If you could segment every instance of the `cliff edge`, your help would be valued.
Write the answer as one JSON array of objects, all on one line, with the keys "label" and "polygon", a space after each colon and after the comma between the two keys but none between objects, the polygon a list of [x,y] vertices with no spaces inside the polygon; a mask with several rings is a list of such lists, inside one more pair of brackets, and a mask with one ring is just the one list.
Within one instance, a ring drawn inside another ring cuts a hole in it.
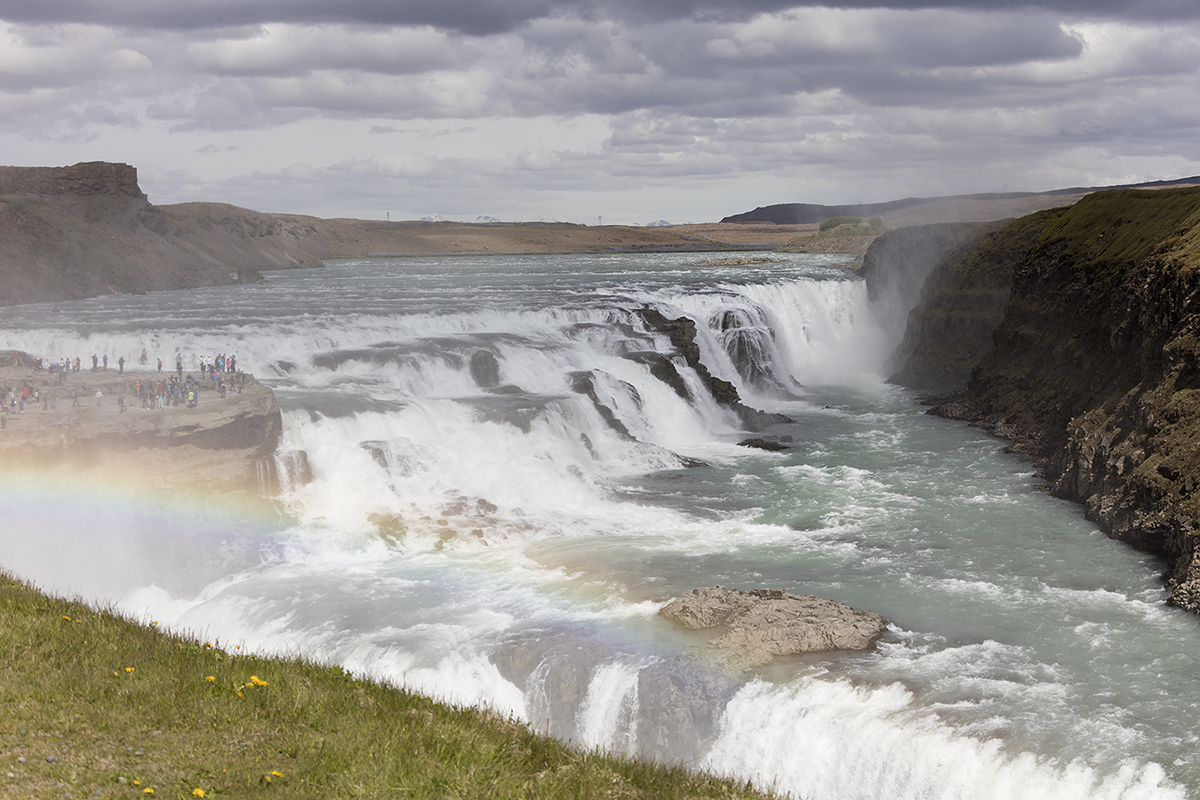
[{"label": "cliff edge", "polygon": [[149,291],[256,281],[261,277],[257,270],[281,266],[320,266],[319,260],[288,254],[273,254],[271,248],[246,247],[247,235],[215,235],[212,226],[193,235],[194,224],[175,211],[153,206],[138,186],[136,169],[128,165],[94,162],[65,167],[0,167],[0,304],[76,299],[114,292],[140,293]]},{"label": "cliff edge", "polygon": [[[252,498],[268,496],[277,488],[273,457],[282,432],[281,414],[272,391],[247,374],[244,383],[226,375],[232,385],[223,398],[210,379],[196,381],[198,399],[194,407],[167,399],[161,409],[153,399],[154,389],[172,373],[86,369],[61,375],[31,366],[32,359],[19,352],[16,366],[7,351],[0,365],[0,383],[4,401],[16,404],[17,413],[5,412],[0,437],[0,459],[6,471],[37,471],[105,480],[126,480],[152,487],[244,494]],[[137,394],[137,387],[148,387],[150,396],[144,404]]]},{"label": "cliff edge", "polygon": [[[1032,455],[1055,495],[1084,503],[1088,517],[1114,538],[1167,557],[1170,603],[1200,614],[1200,532],[1200,200],[1200,189],[1169,189],[1158,191],[1116,191],[1091,194],[1073,206],[1023,218],[959,251],[932,273],[925,287],[925,302],[911,318],[920,321],[934,311],[948,316],[973,284],[992,292],[991,309],[1005,281],[1011,290],[989,345],[973,366],[957,364],[957,376],[970,369],[965,394],[932,410],[944,416],[968,420],[1014,442],[1012,449]],[[921,354],[955,347],[960,330],[911,324],[898,371],[908,384],[922,391]]]}]

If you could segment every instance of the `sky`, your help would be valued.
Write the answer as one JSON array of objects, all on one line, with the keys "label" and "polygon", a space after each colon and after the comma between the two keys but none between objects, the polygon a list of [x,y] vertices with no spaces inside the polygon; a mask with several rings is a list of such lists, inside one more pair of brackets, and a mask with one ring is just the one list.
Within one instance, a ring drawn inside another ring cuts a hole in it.
[{"label": "sky", "polygon": [[1046,0],[1025,4],[997,0],[844,2],[836,6],[797,5],[779,0],[0,0],[0,165],[57,166],[97,160],[132,164],[151,203],[222,202],[262,211],[367,219],[544,220],[613,224],[708,222],[765,205],[790,202],[837,204],[971,193],[1111,185],[1200,175],[1200,3],[1195,0]]}]

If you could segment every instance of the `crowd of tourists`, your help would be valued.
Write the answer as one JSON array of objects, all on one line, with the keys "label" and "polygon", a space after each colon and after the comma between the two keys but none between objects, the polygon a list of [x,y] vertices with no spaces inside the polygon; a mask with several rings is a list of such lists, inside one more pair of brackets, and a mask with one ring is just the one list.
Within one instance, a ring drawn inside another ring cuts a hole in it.
[{"label": "crowd of tourists", "polygon": [[[198,407],[201,389],[213,389],[224,399],[230,391],[243,392],[246,381],[245,373],[237,369],[236,355],[221,354],[211,359],[203,356],[199,358],[199,380],[189,373],[185,379],[182,355],[176,354],[174,372],[163,374],[163,359],[157,359],[157,376],[137,375],[129,385],[130,392],[145,410],[184,406],[190,408]],[[8,416],[24,414],[27,406],[45,411],[56,410],[61,386],[65,385],[70,375],[81,371],[82,359],[63,358],[45,365],[42,359],[29,357],[13,351],[12,366],[30,366],[39,371],[45,369],[54,376],[52,387],[31,386],[27,383],[22,389],[14,386],[6,393],[0,393],[0,428],[6,428]],[[93,354],[91,372],[108,371],[109,356]],[[68,391],[63,387],[63,399],[70,397],[72,407],[81,407],[79,389]],[[116,403],[119,413],[126,412],[125,392],[117,394]],[[94,395],[96,407],[104,403],[104,392],[98,387]],[[125,358],[121,356],[116,360],[118,375],[124,375]]]}]

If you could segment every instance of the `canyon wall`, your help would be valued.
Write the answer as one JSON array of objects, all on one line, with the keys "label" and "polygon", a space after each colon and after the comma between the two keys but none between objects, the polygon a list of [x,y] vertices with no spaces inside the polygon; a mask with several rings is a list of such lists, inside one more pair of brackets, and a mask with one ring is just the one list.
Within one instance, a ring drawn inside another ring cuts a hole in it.
[{"label": "canyon wall", "polygon": [[946,398],[962,394],[966,389],[971,371],[992,348],[992,334],[1003,319],[1011,288],[1014,264],[1022,258],[1042,224],[1064,212],[1061,208],[1033,214],[1016,221],[997,222],[973,226],[935,261],[931,260],[927,277],[905,320],[903,338],[893,356],[891,382],[917,389],[928,397]]},{"label": "canyon wall", "polygon": [[927,303],[923,298],[932,282],[927,280],[950,253],[975,241],[993,226],[988,223],[939,223],[901,228],[887,232],[873,241],[864,255],[860,275],[866,280],[873,317],[891,339],[898,340],[912,326],[910,316]]},{"label": "canyon wall", "polygon": [[[1200,614],[1200,560],[1197,556],[1200,473],[1200,189],[1117,191],[1092,194],[1072,206],[1022,218],[960,250],[933,268],[898,360],[898,379],[919,390],[943,391],[949,383],[922,366],[931,353],[954,352],[963,338],[980,342],[1008,282],[1010,290],[999,322],[973,365],[967,356],[951,365],[958,380],[969,373],[965,394],[934,409],[934,413],[970,421],[1013,441],[1012,449],[1032,455],[1055,495],[1083,503],[1088,516],[1113,537],[1167,557],[1170,602]],[[957,327],[920,321],[974,313],[977,304],[985,315]],[[988,301],[976,304],[973,292]]]}]

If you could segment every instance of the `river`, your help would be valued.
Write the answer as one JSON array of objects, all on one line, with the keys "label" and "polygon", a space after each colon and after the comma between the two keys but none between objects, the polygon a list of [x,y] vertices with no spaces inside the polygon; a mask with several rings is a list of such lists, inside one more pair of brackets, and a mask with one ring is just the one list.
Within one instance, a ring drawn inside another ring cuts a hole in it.
[{"label": "river", "polygon": [[[251,652],[302,654],[459,703],[488,705],[583,747],[676,760],[807,798],[1200,798],[1200,620],[1164,605],[1161,560],[1105,538],[1074,506],[1045,494],[1030,463],[974,428],[926,415],[911,393],[883,382],[896,309],[873,308],[845,256],[794,254],[773,263],[696,267],[697,255],[675,253],[345,260],[319,270],[275,272],[267,283],[16,307],[0,310],[0,344],[54,360],[100,354],[197,370],[199,356],[229,355],[275,390],[284,418],[282,497],[272,515],[141,489],[91,491],[42,477],[10,483],[1,497],[0,563],[39,584]],[[686,657],[705,637],[676,629],[656,612],[672,596],[712,584],[820,595],[881,614],[890,627],[870,651],[789,657],[731,684]],[[792,440],[780,453],[738,446],[749,435],[639,313],[644,307],[695,320],[702,360],[712,373],[735,384],[747,405],[790,417],[764,434]],[[288,480],[299,450],[306,452],[312,481]],[[708,686],[679,707],[671,685]],[[684,386],[655,377],[669,363]]]}]

